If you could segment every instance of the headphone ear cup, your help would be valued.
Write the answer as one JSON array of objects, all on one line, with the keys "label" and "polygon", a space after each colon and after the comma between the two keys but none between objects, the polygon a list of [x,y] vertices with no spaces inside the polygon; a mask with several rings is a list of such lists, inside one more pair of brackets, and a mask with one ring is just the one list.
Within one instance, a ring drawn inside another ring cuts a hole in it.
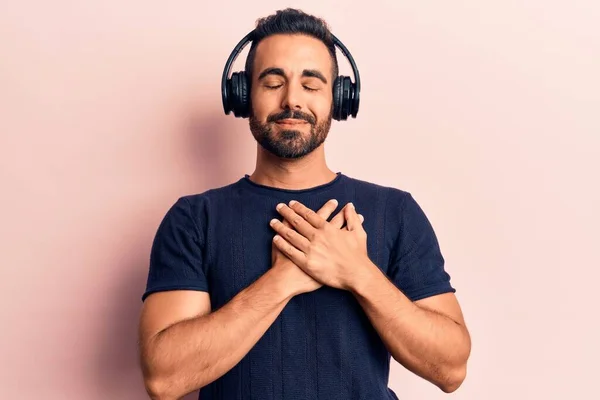
[{"label": "headphone ear cup", "polygon": [[236,117],[238,116],[238,102],[239,104],[238,95],[238,82],[237,71],[236,73],[232,73],[230,80],[230,86],[229,101],[230,107]]},{"label": "headphone ear cup", "polygon": [[338,76],[335,80],[333,86],[333,119],[337,120],[341,120],[342,102],[342,77]]},{"label": "headphone ear cup", "polygon": [[250,93],[249,88],[249,82],[247,74],[243,70],[238,77],[239,81],[240,105],[240,109],[239,113],[242,118],[247,118],[250,113],[250,104],[249,97]]},{"label": "headphone ear cup", "polygon": [[351,109],[351,113],[352,117],[356,118],[359,109],[360,101],[360,94],[358,89],[357,91],[357,87],[356,83],[352,83],[351,88],[352,92],[352,96],[350,105]]},{"label": "headphone ear cup", "polygon": [[231,80],[230,104],[235,116],[243,118],[247,117],[249,113],[248,96],[248,86],[247,77],[244,71],[240,72],[232,73]]},{"label": "headphone ear cup", "polygon": [[229,77],[226,81],[225,86],[222,90],[222,98],[224,110],[225,114],[229,114],[233,109],[232,96],[232,81]]},{"label": "headphone ear cup", "polygon": [[350,78],[346,76],[338,76],[334,83],[334,118],[339,121],[346,120],[350,114],[353,103],[353,98],[354,90],[352,82]]},{"label": "headphone ear cup", "polygon": [[352,88],[352,80],[348,77],[343,77],[342,92],[342,116],[345,121],[351,113],[352,97],[353,97]]}]

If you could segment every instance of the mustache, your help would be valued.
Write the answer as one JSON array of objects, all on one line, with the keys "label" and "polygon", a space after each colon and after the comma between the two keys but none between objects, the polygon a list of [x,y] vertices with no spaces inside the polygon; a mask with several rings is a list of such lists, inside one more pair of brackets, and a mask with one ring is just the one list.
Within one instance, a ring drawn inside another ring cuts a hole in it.
[{"label": "mustache", "polygon": [[273,123],[281,120],[288,119],[294,119],[306,121],[312,125],[315,125],[316,122],[314,117],[308,114],[298,111],[286,110],[276,114],[271,115],[267,118],[267,122],[271,122]]}]

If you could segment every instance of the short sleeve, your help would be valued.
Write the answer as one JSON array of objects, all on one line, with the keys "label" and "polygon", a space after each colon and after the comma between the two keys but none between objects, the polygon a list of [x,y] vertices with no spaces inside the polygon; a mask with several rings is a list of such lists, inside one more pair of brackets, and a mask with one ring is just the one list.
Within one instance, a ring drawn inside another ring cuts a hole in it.
[{"label": "short sleeve", "polygon": [[402,197],[392,196],[399,200],[388,202],[386,234],[390,235],[395,238],[391,254],[391,264],[389,268],[389,277],[394,283],[407,297],[413,301],[448,292],[457,292],[450,283],[451,278],[445,269],[445,262],[433,227],[422,209],[410,193],[404,193]]},{"label": "short sleeve", "polygon": [[143,302],[151,293],[170,290],[189,290],[208,291],[208,284],[203,268],[203,240],[200,230],[191,215],[190,204],[186,198],[182,197],[174,203],[163,218],[157,230],[152,244],[146,288],[142,298]]}]

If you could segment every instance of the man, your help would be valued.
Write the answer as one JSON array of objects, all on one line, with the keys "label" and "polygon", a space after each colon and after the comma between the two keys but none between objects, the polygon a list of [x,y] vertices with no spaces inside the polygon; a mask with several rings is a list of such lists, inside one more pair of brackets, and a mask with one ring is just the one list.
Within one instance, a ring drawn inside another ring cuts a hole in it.
[{"label": "man", "polygon": [[327,168],[323,146],[332,121],[332,85],[338,70],[331,34],[322,20],[289,8],[258,22],[246,69],[250,83],[250,129],[257,142],[256,171],[227,186],[179,198],[164,217],[154,240],[140,326],[140,352],[146,389],[153,399],[177,399],[199,388],[201,400],[264,399],[362,399],[398,399],[388,385],[390,357],[447,393],[456,390],[464,380],[471,341],[434,233],[424,213],[409,193],[350,178]]}]

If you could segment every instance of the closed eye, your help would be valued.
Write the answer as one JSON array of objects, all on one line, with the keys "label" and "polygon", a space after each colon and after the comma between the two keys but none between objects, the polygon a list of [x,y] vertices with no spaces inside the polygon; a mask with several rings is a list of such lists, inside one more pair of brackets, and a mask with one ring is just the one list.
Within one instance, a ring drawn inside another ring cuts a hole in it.
[{"label": "closed eye", "polygon": [[[272,90],[278,89],[284,85],[280,84],[278,85],[265,85],[266,88]],[[306,90],[310,92],[314,92],[320,90],[318,89],[309,87],[309,86],[304,85],[303,88]]]}]

